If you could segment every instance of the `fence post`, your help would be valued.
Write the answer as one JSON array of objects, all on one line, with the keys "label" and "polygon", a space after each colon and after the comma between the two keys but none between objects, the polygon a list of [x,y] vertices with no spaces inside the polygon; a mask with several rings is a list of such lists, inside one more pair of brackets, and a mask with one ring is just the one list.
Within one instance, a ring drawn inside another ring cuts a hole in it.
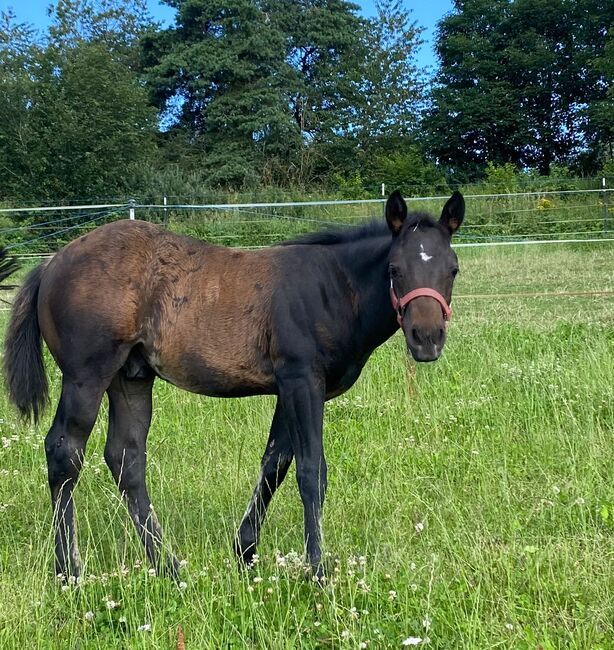
[{"label": "fence post", "polygon": [[165,226],[166,226],[168,222],[167,207],[167,197],[165,194],[163,198],[164,212],[164,222]]},{"label": "fence post", "polygon": [[606,190],[606,180],[605,175],[602,179],[602,185],[603,193],[602,197],[603,211],[603,225],[604,233],[608,233],[609,229],[608,218],[608,209],[607,196],[608,194]]},{"label": "fence post", "polygon": [[129,219],[134,221],[135,217],[135,205],[136,203],[134,199],[130,199],[129,204]]},{"label": "fence post", "polygon": [[385,197],[385,183],[381,183],[381,196],[384,197]]}]

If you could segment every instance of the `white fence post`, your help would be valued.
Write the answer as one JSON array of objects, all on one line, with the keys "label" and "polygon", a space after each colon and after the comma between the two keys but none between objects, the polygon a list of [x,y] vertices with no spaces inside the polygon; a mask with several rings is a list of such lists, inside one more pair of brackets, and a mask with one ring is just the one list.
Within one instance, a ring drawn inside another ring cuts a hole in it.
[{"label": "white fence post", "polygon": [[132,199],[129,202],[129,219],[131,220],[135,220],[135,201],[136,200]]},{"label": "white fence post", "polygon": [[601,176],[601,186],[603,189],[603,232],[608,232],[608,194],[606,191],[605,176]]}]

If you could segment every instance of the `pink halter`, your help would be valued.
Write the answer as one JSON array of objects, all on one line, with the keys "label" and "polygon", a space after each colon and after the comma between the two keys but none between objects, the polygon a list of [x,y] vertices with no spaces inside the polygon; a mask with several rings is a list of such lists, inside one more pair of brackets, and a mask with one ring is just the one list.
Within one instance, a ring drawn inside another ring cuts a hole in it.
[{"label": "pink halter", "polygon": [[402,321],[405,309],[410,302],[419,297],[429,297],[435,299],[441,306],[444,320],[449,321],[452,314],[452,310],[443,296],[435,290],[430,288],[421,288],[415,289],[405,294],[399,299],[396,294],[393,285],[391,277],[390,286],[390,294],[392,305],[397,315],[397,321],[402,328]]}]

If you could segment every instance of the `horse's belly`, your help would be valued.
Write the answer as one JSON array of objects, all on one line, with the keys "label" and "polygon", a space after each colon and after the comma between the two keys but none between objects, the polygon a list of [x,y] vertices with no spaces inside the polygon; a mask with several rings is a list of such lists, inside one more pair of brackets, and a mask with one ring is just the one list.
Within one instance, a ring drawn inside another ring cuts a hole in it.
[{"label": "horse's belly", "polygon": [[186,349],[178,355],[170,355],[154,351],[146,355],[147,361],[154,371],[163,379],[179,387],[196,393],[218,397],[237,397],[260,394],[268,394],[276,392],[272,370],[266,368],[267,364],[255,359],[250,359],[229,355],[223,358],[216,354],[206,355]]}]

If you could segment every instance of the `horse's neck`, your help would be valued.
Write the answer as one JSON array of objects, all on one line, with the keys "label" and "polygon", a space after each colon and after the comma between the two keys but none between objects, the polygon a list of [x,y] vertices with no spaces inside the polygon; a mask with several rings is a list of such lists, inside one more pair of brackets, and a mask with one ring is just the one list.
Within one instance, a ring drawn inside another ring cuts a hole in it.
[{"label": "horse's neck", "polygon": [[355,336],[360,338],[365,351],[369,353],[393,335],[397,328],[395,315],[390,301],[388,267],[388,259],[391,242],[387,237],[379,237],[351,243],[339,247],[339,259],[358,299],[358,307],[359,321],[355,330]]}]

